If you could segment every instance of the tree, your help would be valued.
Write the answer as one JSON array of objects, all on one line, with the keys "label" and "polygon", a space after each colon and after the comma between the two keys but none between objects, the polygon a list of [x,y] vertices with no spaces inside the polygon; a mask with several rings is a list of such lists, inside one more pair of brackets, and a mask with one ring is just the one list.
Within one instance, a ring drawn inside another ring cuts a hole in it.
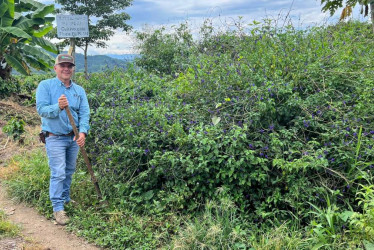
[{"label": "tree", "polygon": [[[75,41],[76,46],[80,47],[84,50],[85,64],[85,74],[88,78],[87,59],[88,45],[93,45],[99,48],[106,48],[107,46],[106,42],[114,35],[114,30],[119,29],[122,31],[128,31],[132,28],[125,22],[130,19],[130,16],[122,11],[127,7],[130,6],[132,0],[60,0],[56,0],[57,3],[62,5],[62,8],[57,11],[60,12],[65,11],[72,14],[83,15],[87,15],[89,20],[89,37],[85,38],[76,38]],[[60,44],[63,46],[69,44],[69,40],[65,40]]]},{"label": "tree", "polygon": [[57,47],[43,38],[53,27],[52,23],[55,17],[46,17],[54,11],[54,5],[45,5],[33,0],[0,0],[0,75],[1,79],[6,80],[10,79],[12,68],[25,75],[31,74],[31,68],[38,70],[42,70],[46,71],[52,67],[54,58],[48,54],[45,50],[52,52],[57,53]]},{"label": "tree", "polygon": [[322,6],[322,11],[327,12],[325,11],[330,11],[330,15],[333,15],[339,7],[340,8],[344,6],[342,5],[345,5],[340,18],[342,20],[349,16],[352,12],[352,8],[356,6],[357,4],[361,5],[361,13],[367,16],[369,12],[369,5],[370,7],[370,14],[372,23],[373,33],[374,31],[374,0],[321,0],[321,4],[324,4],[323,8]]},{"label": "tree", "polygon": [[166,74],[174,74],[185,70],[189,64],[191,52],[191,47],[193,44],[193,39],[187,23],[183,23],[178,27],[174,27],[176,32],[169,33],[165,32],[165,27],[152,31],[136,32],[136,38],[138,42],[137,48],[140,53],[140,57],[136,59],[136,64],[150,71],[161,75]]}]

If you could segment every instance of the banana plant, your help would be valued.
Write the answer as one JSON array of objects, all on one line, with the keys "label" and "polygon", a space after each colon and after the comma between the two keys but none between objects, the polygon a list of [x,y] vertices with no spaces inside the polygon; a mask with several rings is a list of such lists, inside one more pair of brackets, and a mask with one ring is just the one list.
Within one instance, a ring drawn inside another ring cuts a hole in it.
[{"label": "banana plant", "polygon": [[31,68],[38,70],[48,71],[53,65],[54,58],[47,52],[58,53],[57,47],[49,41],[43,38],[47,33],[53,29],[52,21],[56,18],[47,16],[54,13],[54,5],[46,5],[33,0],[0,0],[0,77],[4,80],[10,79],[12,68],[24,75],[31,75]]},{"label": "banana plant", "polygon": [[336,11],[338,9],[344,6],[345,4],[345,6],[342,11],[340,18],[340,20],[343,20],[348,17],[352,14],[352,8],[356,6],[358,3],[361,7],[361,14],[364,14],[364,16],[368,16],[369,14],[369,8],[370,10],[370,16],[372,23],[372,29],[374,33],[374,0],[321,0],[321,4],[323,4],[322,10],[323,12],[330,11],[330,15],[332,16]]}]

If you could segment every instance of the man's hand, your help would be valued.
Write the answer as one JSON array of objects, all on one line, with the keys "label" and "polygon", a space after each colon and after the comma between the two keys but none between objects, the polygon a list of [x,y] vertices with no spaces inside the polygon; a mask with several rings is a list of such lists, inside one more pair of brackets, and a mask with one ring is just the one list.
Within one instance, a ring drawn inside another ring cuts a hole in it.
[{"label": "man's hand", "polygon": [[65,95],[63,93],[59,98],[58,100],[59,108],[62,110],[69,105],[68,101]]},{"label": "man's hand", "polygon": [[85,144],[85,142],[86,134],[81,132],[79,133],[79,137],[77,141],[74,135],[74,139],[72,140],[76,140],[76,141],[79,147],[83,147]]}]

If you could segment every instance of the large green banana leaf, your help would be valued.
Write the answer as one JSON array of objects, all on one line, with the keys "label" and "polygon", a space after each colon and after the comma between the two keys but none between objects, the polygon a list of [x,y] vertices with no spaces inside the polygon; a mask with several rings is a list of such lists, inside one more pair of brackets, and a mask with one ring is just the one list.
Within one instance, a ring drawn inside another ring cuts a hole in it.
[{"label": "large green banana leaf", "polygon": [[22,64],[21,62],[14,57],[10,55],[6,54],[4,54],[5,59],[8,64],[17,71],[21,74],[25,75],[29,75],[29,73]]},{"label": "large green banana leaf", "polygon": [[40,8],[44,6],[42,3],[32,0],[20,0],[18,4],[17,2],[16,9],[16,11],[19,12],[26,12],[32,10],[34,10]]},{"label": "large green banana leaf", "polygon": [[3,32],[10,34],[11,34],[16,37],[19,38],[31,39],[32,37],[24,31],[23,30],[16,27],[0,27],[0,31]]},{"label": "large green banana leaf", "polygon": [[2,15],[1,14],[0,23],[0,27],[8,27],[12,25],[14,18],[15,11],[14,10],[15,8],[14,4],[14,0],[3,0],[3,5],[5,2],[6,6],[4,9],[6,9]]},{"label": "large green banana leaf", "polygon": [[32,43],[34,43],[38,45],[44,49],[50,52],[54,53],[58,53],[58,49],[57,49],[56,45],[50,42],[49,41],[42,38],[34,37],[32,37]]},{"label": "large green banana leaf", "polygon": [[45,23],[39,20],[41,19],[29,19],[23,16],[21,16],[21,17],[14,21],[13,26],[16,27],[17,27],[23,30],[27,30],[32,27],[34,26],[32,25],[38,25],[43,23]]},{"label": "large green banana leaf", "polygon": [[54,9],[54,5],[47,5],[42,7],[37,9],[37,10],[33,12],[32,17],[33,18],[43,18],[47,15],[51,13],[53,13]]},{"label": "large green banana leaf", "polygon": [[46,66],[47,67],[49,67],[53,66],[53,62],[54,58],[50,55],[40,48],[32,46],[27,45],[23,45],[21,49],[23,50],[23,54],[24,53],[35,58],[38,58],[40,63]]},{"label": "large green banana leaf", "polygon": [[0,18],[4,16],[3,15],[7,12],[5,11],[8,11],[8,5],[7,4],[3,2],[3,3],[0,4]]},{"label": "large green banana leaf", "polygon": [[37,70],[41,70],[47,72],[48,72],[52,69],[48,66],[46,66],[43,64],[38,60],[32,57],[28,56],[24,56],[25,61],[33,68]]}]

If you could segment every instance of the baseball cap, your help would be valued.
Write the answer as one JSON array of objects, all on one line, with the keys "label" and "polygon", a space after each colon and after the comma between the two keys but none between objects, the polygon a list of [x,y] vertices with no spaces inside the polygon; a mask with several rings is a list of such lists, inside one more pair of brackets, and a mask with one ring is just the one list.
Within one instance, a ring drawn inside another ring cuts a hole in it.
[{"label": "baseball cap", "polygon": [[74,59],[71,55],[67,54],[61,54],[56,57],[55,65],[57,65],[61,63],[70,63],[74,65],[75,67]]}]

